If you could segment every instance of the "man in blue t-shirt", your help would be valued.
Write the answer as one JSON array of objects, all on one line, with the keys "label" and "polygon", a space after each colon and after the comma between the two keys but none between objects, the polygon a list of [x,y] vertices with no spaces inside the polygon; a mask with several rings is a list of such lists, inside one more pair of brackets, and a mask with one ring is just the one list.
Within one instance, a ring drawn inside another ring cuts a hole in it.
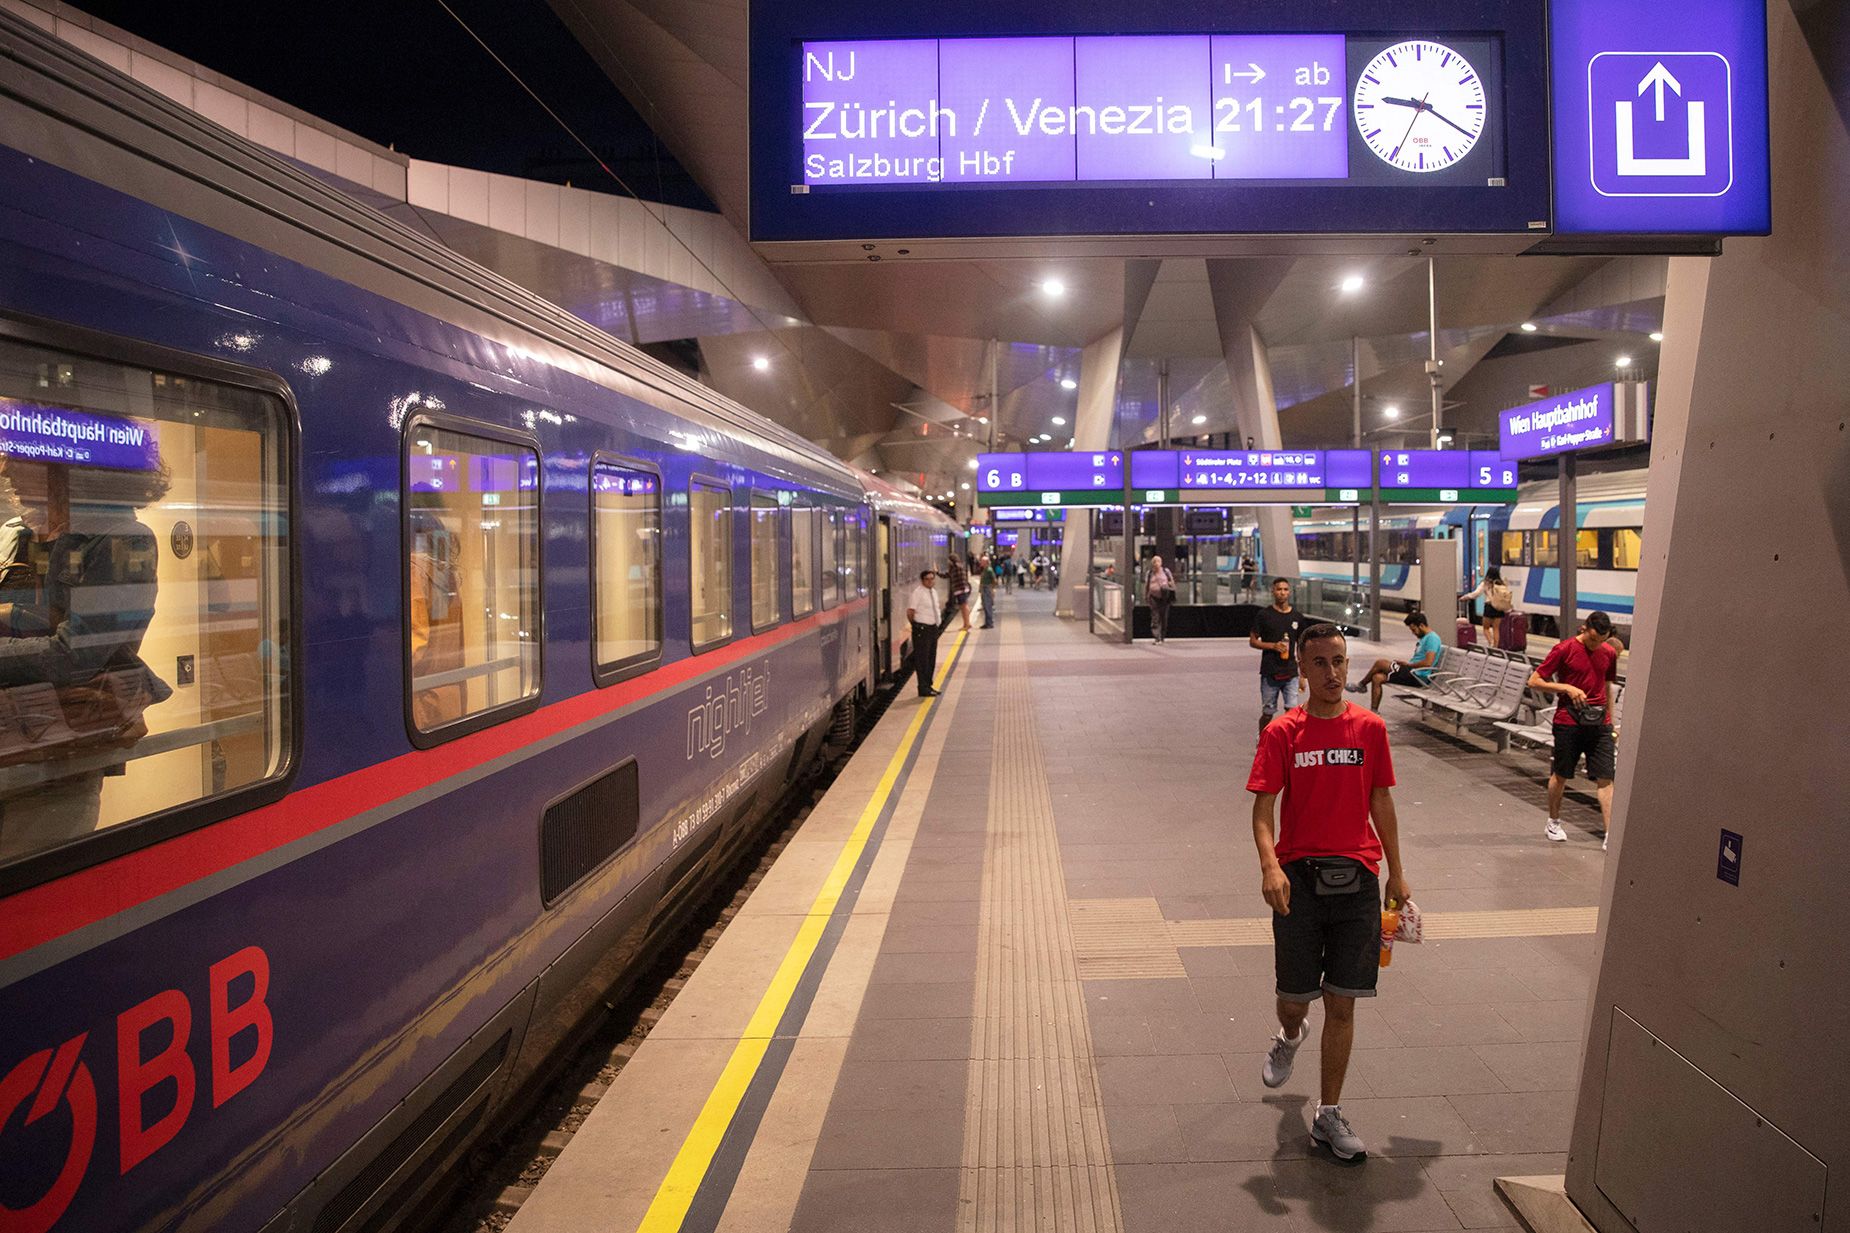
[{"label": "man in blue t-shirt", "polygon": [[1360,681],[1348,686],[1349,691],[1357,693],[1368,691],[1371,696],[1371,708],[1378,711],[1384,685],[1388,683],[1417,688],[1428,686],[1443,645],[1439,635],[1432,631],[1425,615],[1417,610],[1406,615],[1405,624],[1417,640],[1412,658],[1405,660],[1378,659]]}]

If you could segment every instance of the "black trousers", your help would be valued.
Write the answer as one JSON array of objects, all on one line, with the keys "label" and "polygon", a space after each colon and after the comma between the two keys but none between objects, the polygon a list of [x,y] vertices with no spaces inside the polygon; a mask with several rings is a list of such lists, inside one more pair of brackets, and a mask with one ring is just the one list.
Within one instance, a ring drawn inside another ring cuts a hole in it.
[{"label": "black trousers", "polygon": [[936,671],[939,628],[936,624],[923,624],[915,621],[911,622],[912,656],[919,691],[921,695],[933,687]]}]

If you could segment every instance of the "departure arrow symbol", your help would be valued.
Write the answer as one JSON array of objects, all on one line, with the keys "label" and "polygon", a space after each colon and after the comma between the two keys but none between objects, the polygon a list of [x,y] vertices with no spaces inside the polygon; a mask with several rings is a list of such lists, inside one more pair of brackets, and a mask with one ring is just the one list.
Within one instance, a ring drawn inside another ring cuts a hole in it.
[{"label": "departure arrow symbol", "polygon": [[1639,84],[1638,92],[1641,96],[1648,89],[1655,88],[1654,103],[1655,121],[1662,122],[1665,118],[1665,108],[1664,93],[1666,86],[1681,98],[1681,85],[1660,61],[1655,63],[1653,67]]},{"label": "departure arrow symbol", "polygon": [[1262,67],[1253,62],[1249,61],[1249,71],[1240,71],[1230,70],[1228,76],[1247,79],[1255,85],[1267,75]]}]

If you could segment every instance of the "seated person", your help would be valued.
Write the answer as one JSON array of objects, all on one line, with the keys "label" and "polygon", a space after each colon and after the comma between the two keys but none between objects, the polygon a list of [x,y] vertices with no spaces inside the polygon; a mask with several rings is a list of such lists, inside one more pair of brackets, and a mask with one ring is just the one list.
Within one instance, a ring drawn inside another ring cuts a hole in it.
[{"label": "seated person", "polygon": [[1427,617],[1422,612],[1414,611],[1406,615],[1405,624],[1417,640],[1413,655],[1409,660],[1378,659],[1361,680],[1348,686],[1348,691],[1358,693],[1368,691],[1371,696],[1371,708],[1378,711],[1384,685],[1388,683],[1415,688],[1428,686],[1443,645],[1439,635],[1431,630]]}]

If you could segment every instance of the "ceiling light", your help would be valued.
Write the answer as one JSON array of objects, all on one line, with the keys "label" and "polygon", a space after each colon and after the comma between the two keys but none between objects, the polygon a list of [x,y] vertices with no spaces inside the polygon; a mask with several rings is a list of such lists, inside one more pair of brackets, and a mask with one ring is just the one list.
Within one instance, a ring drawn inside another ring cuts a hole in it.
[{"label": "ceiling light", "polygon": [[1532,322],[1524,321],[1520,327],[1521,331],[1527,333],[1533,333],[1537,331],[1538,327]]},{"label": "ceiling light", "polygon": [[1056,426],[1064,426],[1067,422],[1065,418],[1060,416],[1055,416],[1051,418],[1051,423]]},{"label": "ceiling light", "polygon": [[1061,298],[1066,292],[1067,288],[1063,281],[1057,278],[1051,278],[1042,282],[1041,289],[1046,295],[1052,298]]},{"label": "ceiling light", "polygon": [[960,484],[960,489],[964,491],[968,491],[970,489],[970,485],[967,481]]},{"label": "ceiling light", "polygon": [[967,465],[969,469],[977,469],[978,465],[978,459],[973,458],[968,461]]},{"label": "ceiling light", "polygon": [[1352,274],[1343,278],[1340,284],[1340,290],[1346,294],[1352,294],[1362,289],[1365,284],[1364,278],[1358,274]]},{"label": "ceiling light", "polygon": [[752,365],[757,371],[766,371],[770,366],[770,361],[768,357],[760,355],[753,358]]},{"label": "ceiling light", "polygon": [[1665,337],[1662,331],[1655,331],[1649,334],[1650,340],[1655,343],[1661,343]]},{"label": "ceiling light", "polygon": [[1192,418],[1192,424],[1199,426],[1206,423],[1208,417],[1204,414],[1198,414]]},{"label": "ceiling light", "polygon": [[1397,404],[1388,404],[1383,409],[1384,418],[1388,420],[1397,420],[1402,412]]},{"label": "ceiling light", "polygon": [[1628,355],[1620,355],[1616,361],[1616,366],[1620,368],[1627,368],[1631,366],[1632,361],[1632,357]]},{"label": "ceiling light", "polygon": [[986,425],[990,422],[987,416],[977,416],[977,422],[982,425]]},{"label": "ceiling light", "polygon": [[1454,438],[1451,434],[1447,433],[1438,435],[1436,439],[1438,444],[1442,446],[1447,446],[1451,444]]},{"label": "ceiling light", "polygon": [[1061,379],[1060,384],[1061,388],[1070,391],[1078,389],[1078,382],[1070,377]]}]

